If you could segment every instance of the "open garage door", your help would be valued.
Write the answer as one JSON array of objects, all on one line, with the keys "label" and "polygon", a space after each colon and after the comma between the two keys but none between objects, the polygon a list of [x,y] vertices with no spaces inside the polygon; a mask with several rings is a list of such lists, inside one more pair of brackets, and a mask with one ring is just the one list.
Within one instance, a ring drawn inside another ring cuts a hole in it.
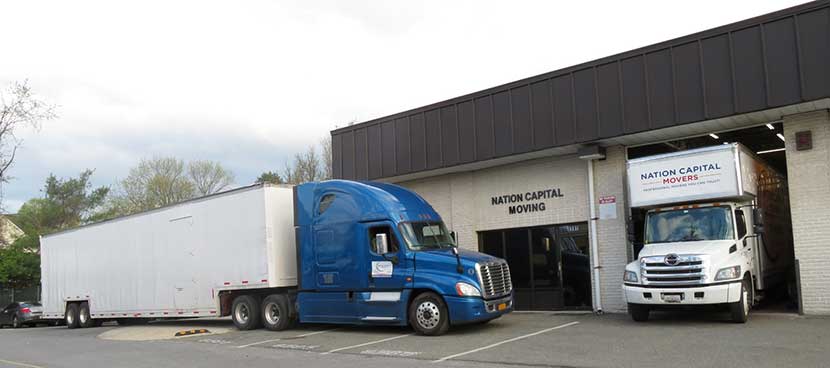
[{"label": "open garage door", "polygon": [[[698,136],[652,144],[631,147],[627,149],[628,160],[644,157],[724,144],[739,143],[748,148],[780,174],[787,178],[786,154],[782,122],[776,122],[743,129],[711,133],[707,135]],[[758,308],[768,311],[785,312],[798,312],[796,279],[794,267],[789,266],[777,286],[764,291],[762,301]],[[768,228],[765,241],[784,241],[787,245],[786,252],[782,253],[789,265],[793,265],[792,232],[792,224],[790,220],[790,207],[788,198],[785,194],[783,198],[776,198],[776,211],[771,215],[784,217],[783,226],[772,231]],[[633,253],[635,260],[643,246],[646,209],[631,208],[628,224]],[[764,254],[768,257],[778,256],[771,254]]]}]

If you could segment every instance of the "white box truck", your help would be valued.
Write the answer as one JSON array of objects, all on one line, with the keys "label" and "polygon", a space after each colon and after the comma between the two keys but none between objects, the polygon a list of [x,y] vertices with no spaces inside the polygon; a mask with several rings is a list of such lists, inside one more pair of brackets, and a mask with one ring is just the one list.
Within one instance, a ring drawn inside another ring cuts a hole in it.
[{"label": "white box truck", "polygon": [[745,323],[750,309],[762,297],[764,292],[783,283],[793,263],[791,226],[786,179],[741,144],[728,144],[628,160],[627,166],[627,182],[631,207],[646,209],[643,246],[637,260],[627,265],[622,286],[630,314],[635,321],[647,321],[651,310],[693,306],[718,305],[728,309],[734,322]]}]

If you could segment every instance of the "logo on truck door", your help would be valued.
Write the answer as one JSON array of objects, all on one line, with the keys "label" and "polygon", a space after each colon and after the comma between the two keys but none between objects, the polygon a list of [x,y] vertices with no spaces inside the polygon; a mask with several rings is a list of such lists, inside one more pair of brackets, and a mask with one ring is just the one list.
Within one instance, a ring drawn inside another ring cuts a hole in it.
[{"label": "logo on truck door", "polygon": [[388,278],[392,277],[393,271],[393,266],[392,262],[388,261],[372,261],[371,266],[372,269],[371,274],[373,278]]}]

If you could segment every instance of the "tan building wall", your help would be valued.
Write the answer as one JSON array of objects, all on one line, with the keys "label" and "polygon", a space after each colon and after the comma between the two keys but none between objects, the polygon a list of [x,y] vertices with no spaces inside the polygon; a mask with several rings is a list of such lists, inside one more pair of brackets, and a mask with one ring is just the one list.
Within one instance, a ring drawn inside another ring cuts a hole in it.
[{"label": "tan building wall", "polygon": [[[584,222],[589,219],[587,188],[587,163],[573,156],[538,159],[475,171],[437,176],[430,178],[398,183],[415,191],[425,198],[443,218],[449,228],[456,232],[460,247],[478,251],[478,231]],[[595,162],[595,190],[597,197],[611,195],[616,197],[616,219],[598,220],[598,241],[602,288],[601,295],[604,311],[625,311],[620,288],[621,276],[627,260],[625,229],[623,175],[625,171],[625,148],[618,146],[608,150],[608,159]],[[494,204],[494,198],[515,194],[519,195],[548,189],[557,190],[561,197],[501,204]],[[544,203],[544,210],[510,214],[510,206]]]},{"label": "tan building wall", "polygon": [[[830,116],[827,110],[823,110],[784,117],[784,133],[786,141],[786,154],[788,173],[790,202],[793,226],[795,258],[800,261],[801,286],[803,307],[805,314],[830,314],[830,265],[827,261],[830,257]],[[812,149],[800,151],[796,150],[795,133],[802,131],[810,131],[812,135]]]}]

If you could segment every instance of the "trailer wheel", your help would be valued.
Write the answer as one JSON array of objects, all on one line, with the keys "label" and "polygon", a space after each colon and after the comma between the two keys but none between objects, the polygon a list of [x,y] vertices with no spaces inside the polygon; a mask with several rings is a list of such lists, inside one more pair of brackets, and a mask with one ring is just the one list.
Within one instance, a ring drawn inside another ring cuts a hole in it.
[{"label": "trailer wheel", "polygon": [[80,327],[79,318],[79,311],[78,304],[74,303],[67,304],[65,315],[65,320],[67,328],[74,329]]},{"label": "trailer wheel", "polygon": [[640,322],[644,322],[648,321],[650,312],[649,308],[645,306],[637,304],[628,304],[628,310],[631,317],[633,321]]},{"label": "trailer wheel", "polygon": [[232,305],[232,319],[238,330],[251,330],[261,327],[261,319],[260,304],[256,297],[249,295],[242,295],[235,298]]},{"label": "trailer wheel", "polygon": [[293,318],[289,306],[289,300],[285,295],[279,294],[274,294],[265,298],[262,304],[262,322],[265,328],[272,331],[281,331],[291,327]]},{"label": "trailer wheel", "polygon": [[435,336],[444,334],[449,328],[449,319],[448,310],[445,303],[441,297],[431,292],[426,292],[417,296],[412,302],[409,307],[409,321],[415,331],[421,335]]},{"label": "trailer wheel", "polygon": [[88,302],[83,302],[80,304],[78,316],[79,325],[81,328],[85,328],[94,327],[94,322],[91,316]]},{"label": "trailer wheel", "polygon": [[748,319],[748,316],[751,305],[750,297],[751,295],[750,290],[751,284],[745,278],[741,283],[741,297],[739,301],[734,303],[731,303],[729,307],[730,308],[731,320],[736,323],[746,323]]}]

